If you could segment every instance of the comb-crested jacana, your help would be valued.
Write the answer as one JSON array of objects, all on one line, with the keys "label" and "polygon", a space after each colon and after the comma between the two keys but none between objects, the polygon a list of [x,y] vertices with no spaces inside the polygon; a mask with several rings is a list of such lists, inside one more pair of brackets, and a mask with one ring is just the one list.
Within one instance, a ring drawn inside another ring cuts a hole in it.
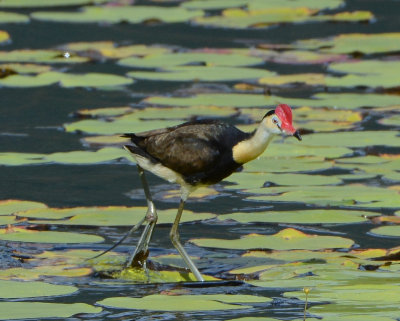
[{"label": "comb-crested jacana", "polygon": [[191,192],[200,186],[208,185],[216,183],[227,177],[244,164],[258,157],[266,148],[274,136],[282,133],[293,136],[301,140],[299,132],[292,126],[292,110],[288,105],[280,104],[273,110],[267,112],[256,130],[251,133],[246,133],[231,125],[217,121],[206,120],[189,122],[173,127],[132,134],[126,134],[122,136],[130,138],[133,144],[124,146],[137,161],[137,166],[142,182],[148,206],[148,210],[145,217],[131,231],[138,228],[145,220],[146,225],[135,250],[128,261],[126,266],[144,265],[148,254],[148,247],[157,219],[157,214],[144,173],[144,169],[172,183],[178,183],[181,187],[181,198],[176,217],[170,232],[171,241],[182,257],[198,281],[205,281],[180,242],[178,228],[185,202]]}]

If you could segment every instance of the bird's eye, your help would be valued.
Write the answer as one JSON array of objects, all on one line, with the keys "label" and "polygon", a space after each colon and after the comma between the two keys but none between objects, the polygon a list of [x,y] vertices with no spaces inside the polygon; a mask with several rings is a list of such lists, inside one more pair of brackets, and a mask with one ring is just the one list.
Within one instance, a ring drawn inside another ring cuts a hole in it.
[{"label": "bird's eye", "polygon": [[274,124],[278,124],[278,120],[275,116],[273,119],[272,117],[272,121]]}]

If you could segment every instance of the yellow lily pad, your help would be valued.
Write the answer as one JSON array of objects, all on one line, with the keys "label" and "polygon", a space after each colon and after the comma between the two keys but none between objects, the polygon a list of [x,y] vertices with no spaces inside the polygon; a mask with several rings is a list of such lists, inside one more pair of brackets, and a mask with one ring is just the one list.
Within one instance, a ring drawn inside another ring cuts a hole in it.
[{"label": "yellow lily pad", "polygon": [[0,203],[0,215],[5,215],[12,214],[16,212],[28,210],[33,209],[43,208],[47,208],[47,205],[43,203],[31,201],[17,200],[1,200]]},{"label": "yellow lily pad", "polygon": [[5,42],[10,40],[10,36],[6,31],[0,30],[0,43]]}]

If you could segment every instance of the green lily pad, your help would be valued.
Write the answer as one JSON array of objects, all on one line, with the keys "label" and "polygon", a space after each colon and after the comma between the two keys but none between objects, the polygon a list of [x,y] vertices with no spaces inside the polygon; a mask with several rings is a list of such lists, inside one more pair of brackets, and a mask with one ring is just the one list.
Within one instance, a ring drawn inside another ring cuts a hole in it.
[{"label": "green lily pad", "polygon": [[400,146],[400,137],[398,136],[396,131],[354,131],[350,132],[338,132],[333,135],[329,133],[319,133],[308,135],[304,137],[304,144],[312,146],[338,146],[355,147],[380,146],[384,145],[389,146]]},{"label": "green lily pad", "polygon": [[368,221],[368,216],[376,216],[380,213],[361,211],[322,209],[318,209],[316,210],[278,211],[251,212],[249,213],[238,213],[221,215],[217,216],[219,220],[234,220],[241,223],[252,223],[256,222],[277,223],[308,224],[339,224],[356,223]]},{"label": "green lily pad", "polygon": [[400,237],[400,226],[382,226],[372,229],[370,232],[377,235],[390,236],[396,237]]},{"label": "green lily pad", "polygon": [[256,189],[251,190],[252,193],[265,194],[262,196],[250,196],[249,199],[264,201],[289,202],[298,202],[326,206],[353,206],[367,208],[395,208],[400,207],[400,203],[399,192],[394,189],[383,188],[372,186],[366,186],[358,184],[350,184],[342,186],[326,186],[323,188],[316,186],[290,187],[292,186],[282,187],[275,187]]},{"label": "green lily pad", "polygon": [[2,0],[0,3],[0,7],[9,8],[24,8],[45,7],[68,6],[74,6],[88,4],[92,4],[97,3],[95,4],[104,3],[110,0],[51,0],[53,1],[45,0]]},{"label": "green lily pad", "polygon": [[53,261],[51,265],[25,268],[13,268],[0,270],[0,279],[7,280],[25,280],[23,281],[40,280],[46,276],[55,277],[53,276],[62,277],[69,277],[73,278],[87,276],[93,272],[92,269],[86,267],[82,268],[77,268],[76,264],[74,265],[57,265]]},{"label": "green lily pad", "polygon": [[166,67],[159,71],[140,71],[128,72],[127,75],[136,79],[156,80],[173,81],[235,81],[247,79],[252,79],[274,75],[276,73],[262,69],[239,67],[211,66],[173,66],[171,67]]},{"label": "green lily pad", "polygon": [[107,298],[96,303],[104,306],[122,309],[133,309],[157,311],[207,311],[244,309],[252,307],[244,304],[271,302],[271,298],[248,295],[211,294],[209,295],[173,295],[153,294],[141,298],[121,297],[115,297]]},{"label": "green lily pad", "polygon": [[189,64],[203,64],[207,66],[247,66],[261,64],[265,61],[261,58],[226,52],[222,51],[222,53],[206,52],[193,51],[191,52],[184,52],[149,55],[142,58],[136,57],[130,57],[119,61],[118,63],[124,66],[144,68],[164,68],[168,69],[173,66],[183,66]]},{"label": "green lily pad", "polygon": [[343,181],[334,176],[313,175],[301,174],[287,174],[283,173],[277,174],[269,173],[264,175],[260,175],[260,173],[244,172],[238,172],[240,173],[235,173],[224,180],[226,181],[235,183],[235,185],[230,185],[228,189],[245,189],[261,187],[267,182],[272,183],[276,185],[283,185],[294,186],[298,185],[302,186],[311,185],[321,185],[338,184]]},{"label": "green lily pad", "polygon": [[[335,158],[343,156],[352,154],[354,152],[349,148],[345,147],[325,146],[308,146],[303,144],[295,143],[291,144],[287,139],[284,143],[279,142],[276,138],[268,147],[264,155],[270,158],[277,157],[281,159],[294,157],[302,157],[307,156],[305,161],[314,161],[319,162],[321,165],[323,158]],[[310,157],[312,155],[314,159]],[[297,161],[296,158],[293,160]],[[245,166],[252,164],[250,163]],[[297,168],[297,165],[294,166]]]},{"label": "green lily pad", "polygon": [[70,74],[58,72],[46,72],[35,76],[21,75],[12,75],[0,80],[0,84],[7,87],[29,87],[46,86],[58,83],[63,87],[69,88],[76,87],[94,87],[98,88],[105,87],[122,86],[132,84],[133,80],[125,77],[109,74],[91,73],[79,75],[80,74]]},{"label": "green lily pad", "polygon": [[400,50],[400,33],[394,33],[366,34],[357,33],[353,34],[343,34],[327,39],[317,39],[299,40],[293,46],[299,49],[318,49],[322,52],[335,53],[348,53],[359,52],[367,54],[397,52]]},{"label": "green lily pad", "polygon": [[47,208],[47,206],[43,203],[31,201],[17,200],[4,200],[0,201],[0,215],[5,215],[12,214],[16,212],[29,210],[32,209],[40,209]]},{"label": "green lily pad", "polygon": [[100,307],[96,307],[83,303],[73,303],[69,304],[57,303],[33,302],[0,302],[0,320],[21,319],[29,319],[33,318],[37,319],[44,318],[69,318],[76,314],[87,313],[100,313],[103,309]]},{"label": "green lily pad", "polygon": [[282,23],[316,22],[329,21],[368,21],[373,19],[373,13],[366,11],[342,12],[331,15],[314,15],[318,10],[305,7],[289,8],[291,7],[280,7],[276,8],[245,9],[247,10],[234,8],[223,10],[222,15],[196,17],[194,21],[196,24],[209,26],[231,28],[248,28],[267,27],[271,25]]},{"label": "green lily pad", "polygon": [[132,23],[141,23],[150,20],[156,20],[168,23],[172,23],[185,22],[196,17],[202,16],[205,13],[201,10],[188,10],[183,8],[175,7],[140,6],[138,4],[134,6],[124,6],[90,7],[92,6],[84,7],[79,11],[75,12],[53,12],[51,11],[35,12],[31,14],[31,18],[43,21],[78,23],[99,23],[103,22],[112,23],[119,23],[123,22]]},{"label": "green lily pad", "polygon": [[[317,171],[328,169],[333,167],[333,163],[331,161],[327,161],[322,157],[312,157],[314,156],[306,157],[268,157],[268,148],[264,155],[244,165],[244,171],[247,172],[266,173],[266,181],[268,181],[268,173],[287,173],[294,172]],[[290,180],[289,176],[285,177]]]},{"label": "green lily pad", "polygon": [[[21,14],[14,13],[10,12],[0,12],[0,23],[26,23],[30,20],[28,16]],[[2,6],[3,2],[0,2],[0,7]]]},{"label": "green lily pad", "polygon": [[5,51],[0,51],[0,61],[5,62],[19,62],[42,63],[62,63],[66,64],[71,63],[76,63],[87,62],[89,58],[74,56],[70,56],[68,57],[64,55],[65,52],[58,50],[30,50],[25,49],[21,50]]},{"label": "green lily pad", "polygon": [[196,239],[192,239],[189,241],[199,246],[215,248],[234,249],[238,250],[261,249],[290,250],[288,249],[304,249],[315,250],[327,248],[348,248],[352,246],[354,242],[352,240],[340,237],[328,236],[308,235],[292,228],[287,228],[273,235],[268,235],[251,234],[235,240],[213,239],[208,239],[202,238]]},{"label": "green lily pad", "polygon": [[195,106],[199,105],[204,106],[210,105],[223,107],[225,106],[245,108],[250,107],[260,107],[271,106],[275,107],[277,104],[284,103],[294,106],[329,107],[349,109],[353,109],[361,107],[383,107],[387,106],[400,105],[400,98],[395,95],[367,94],[341,93],[341,94],[322,93],[314,94],[313,99],[293,98],[286,98],[275,96],[269,96],[258,94],[243,94],[213,93],[211,94],[200,94],[189,97],[150,97],[143,100],[144,103],[155,105],[180,106]]},{"label": "green lily pad", "polygon": [[282,64],[321,64],[333,62],[338,61],[345,61],[349,58],[345,55],[341,54],[334,54],[326,53],[314,52],[303,50],[295,50],[281,51],[275,50],[263,49],[264,45],[267,49],[269,45],[260,44],[258,46],[259,50],[253,50],[254,55],[261,57],[265,60],[274,62]]},{"label": "green lily pad", "polygon": [[9,35],[6,31],[0,30],[0,43],[2,43],[10,40],[10,36]]},{"label": "green lily pad", "polygon": [[0,298],[26,298],[33,297],[54,296],[65,295],[73,293],[79,290],[73,286],[61,285],[56,285],[43,282],[22,282],[14,281],[0,280]]},{"label": "green lily pad", "polygon": [[[43,219],[31,221],[33,223],[44,224],[67,225],[79,225],[102,226],[133,226],[143,218],[147,211],[147,207],[133,207],[111,206],[109,207],[85,207],[58,209],[54,208],[38,209],[17,213],[18,217],[26,217],[32,219]],[[209,213],[194,213],[189,210],[185,210],[180,222],[190,222],[214,218],[216,215]],[[161,210],[157,211],[159,216],[157,224],[169,224],[173,223],[176,215],[176,209],[170,209],[166,210]]]},{"label": "green lily pad", "polygon": [[18,242],[48,243],[63,243],[67,244],[92,243],[101,242],[105,239],[99,236],[79,233],[66,232],[50,231],[41,231],[29,230],[22,228],[14,227],[11,229],[0,229],[0,239],[3,240]]},{"label": "green lily pad", "polygon": [[323,320],[332,321],[379,321],[393,321],[397,319],[398,313],[398,309],[393,304],[389,305],[385,305],[379,304],[378,308],[374,307],[370,304],[359,305],[355,304],[343,304],[339,302],[339,303],[321,305],[312,307],[308,311],[314,315],[318,314],[319,317],[323,317]]},{"label": "green lily pad", "polygon": [[9,64],[1,64],[0,67],[2,69],[6,69],[11,70],[19,74],[37,74],[50,71],[52,66],[33,64],[12,63],[7,63]]},{"label": "green lily pad", "polygon": [[392,126],[399,126],[400,124],[400,115],[394,115],[392,116],[386,117],[378,121],[380,124]]},{"label": "green lily pad", "polygon": [[192,9],[205,9],[209,10],[231,8],[236,8],[245,6],[251,9],[262,9],[285,8],[297,8],[306,7],[314,9],[333,9],[338,7],[343,4],[343,0],[330,0],[326,1],[306,0],[271,0],[269,1],[259,0],[192,0],[190,1],[182,2],[181,6]]},{"label": "green lily pad", "polygon": [[154,45],[150,46],[144,45],[138,45],[118,46],[111,41],[99,41],[95,42],[85,42],[69,43],[60,47],[63,50],[70,52],[74,52],[78,55],[83,55],[91,57],[93,56],[97,58],[99,55],[105,58],[112,59],[119,59],[128,57],[133,56],[139,56],[141,57],[149,55],[154,55],[167,53],[171,51],[171,49],[165,47]]},{"label": "green lily pad", "polygon": [[2,216],[4,215],[0,216],[0,225],[6,225],[16,223],[16,219],[15,216]]}]

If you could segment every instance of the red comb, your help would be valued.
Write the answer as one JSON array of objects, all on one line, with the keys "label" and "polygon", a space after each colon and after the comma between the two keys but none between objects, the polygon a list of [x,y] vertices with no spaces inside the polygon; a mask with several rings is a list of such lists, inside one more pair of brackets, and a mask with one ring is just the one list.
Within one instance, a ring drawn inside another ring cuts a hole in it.
[{"label": "red comb", "polygon": [[277,106],[275,110],[275,114],[278,116],[282,123],[281,122],[281,127],[287,131],[291,133],[295,132],[295,129],[293,128],[292,121],[292,111],[290,107],[285,104],[281,104]]}]

